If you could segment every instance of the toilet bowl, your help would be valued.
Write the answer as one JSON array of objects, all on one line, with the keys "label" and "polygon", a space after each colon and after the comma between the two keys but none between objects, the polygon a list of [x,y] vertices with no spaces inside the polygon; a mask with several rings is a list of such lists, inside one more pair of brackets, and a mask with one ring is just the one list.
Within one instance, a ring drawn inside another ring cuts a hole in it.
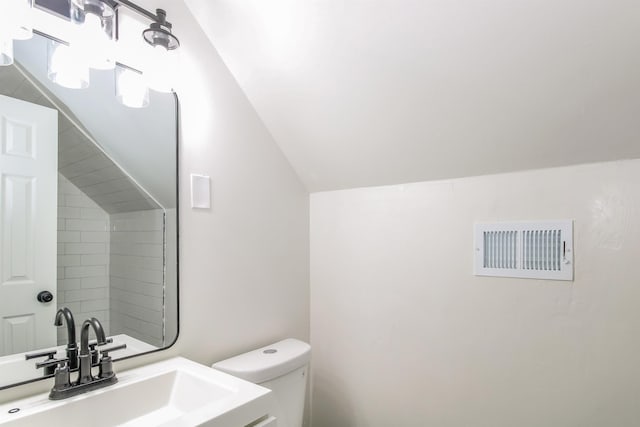
[{"label": "toilet bowl", "polygon": [[273,414],[277,419],[278,427],[302,427],[306,391],[306,387],[311,349],[309,344],[295,339],[286,339],[270,345],[213,364],[212,368],[251,382],[258,384],[271,390],[277,403],[277,411]]}]

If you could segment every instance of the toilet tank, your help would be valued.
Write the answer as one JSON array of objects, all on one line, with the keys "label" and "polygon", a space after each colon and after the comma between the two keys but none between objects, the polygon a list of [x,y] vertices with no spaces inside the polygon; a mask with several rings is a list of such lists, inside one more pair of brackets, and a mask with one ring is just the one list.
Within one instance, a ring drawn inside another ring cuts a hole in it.
[{"label": "toilet tank", "polygon": [[311,350],[309,344],[295,339],[286,339],[276,343],[215,363],[213,368],[240,378],[263,386],[272,390],[279,407],[279,413],[274,414],[278,419],[278,427],[302,427],[308,369]]}]

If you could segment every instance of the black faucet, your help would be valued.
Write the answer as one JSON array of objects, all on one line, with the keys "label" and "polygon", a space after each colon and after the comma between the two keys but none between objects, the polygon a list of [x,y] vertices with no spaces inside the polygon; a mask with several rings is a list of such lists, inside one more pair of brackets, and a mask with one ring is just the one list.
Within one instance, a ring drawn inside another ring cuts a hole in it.
[{"label": "black faucet", "polygon": [[95,317],[84,321],[82,325],[81,332],[79,360],[79,371],[78,384],[83,384],[93,382],[93,377],[91,372],[92,362],[92,357],[89,345],[89,328],[92,327],[96,336],[98,346],[105,345],[107,341],[102,325]]},{"label": "black faucet", "polygon": [[[46,377],[54,375],[54,385],[49,395],[51,400],[59,400],[74,396],[114,384],[118,381],[113,369],[113,362],[109,353],[126,348],[126,344],[117,345],[113,347],[96,350],[94,346],[102,346],[113,341],[111,338],[107,339],[103,328],[98,319],[92,318],[84,321],[81,328],[80,346],[79,353],[75,337],[75,326],[71,312],[68,308],[63,308],[56,313],[55,326],[62,326],[62,317],[67,323],[69,341],[66,352],[72,356],[55,360],[56,349],[25,356],[28,359],[48,356],[47,360],[36,364],[36,368],[44,368]],[[71,381],[72,362],[78,367],[78,374],[77,381]],[[89,334],[92,327],[96,336],[96,341],[89,343]],[[99,366],[99,373],[95,378],[92,374],[93,366]],[[98,359],[98,352],[102,357]]]},{"label": "black faucet", "polygon": [[69,360],[68,364],[70,369],[74,370],[78,368],[78,349],[76,339],[75,322],[71,311],[66,306],[57,311],[54,323],[55,326],[62,326],[64,318],[66,322],[68,340],[67,338],[66,354]]}]

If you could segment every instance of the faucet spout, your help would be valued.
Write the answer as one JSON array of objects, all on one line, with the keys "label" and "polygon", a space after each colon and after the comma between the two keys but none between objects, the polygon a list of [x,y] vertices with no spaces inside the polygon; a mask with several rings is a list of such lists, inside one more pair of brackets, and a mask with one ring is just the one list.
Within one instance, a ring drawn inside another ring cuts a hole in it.
[{"label": "faucet spout", "polygon": [[102,345],[106,344],[106,336],[103,328],[99,320],[95,318],[88,319],[84,321],[81,330],[81,338],[80,355],[90,355],[89,344],[89,327],[92,327],[96,336],[97,342],[98,340],[98,345]]},{"label": "faucet spout", "polygon": [[54,323],[55,326],[63,326],[63,318],[66,322],[68,341],[67,348],[77,348],[76,337],[75,324],[73,316],[70,310],[66,306],[57,311]]},{"label": "faucet spout", "polygon": [[78,349],[77,345],[75,323],[73,315],[69,308],[65,307],[58,310],[55,317],[54,326],[63,326],[63,319],[65,320],[67,329],[67,343],[66,350],[68,360],[69,368],[73,370],[78,368]]},{"label": "faucet spout", "polygon": [[102,324],[95,318],[84,320],[81,330],[79,365],[79,383],[81,384],[88,383],[93,381],[93,377],[91,373],[91,358],[89,346],[89,328],[93,329],[99,346],[106,344],[106,338]]}]

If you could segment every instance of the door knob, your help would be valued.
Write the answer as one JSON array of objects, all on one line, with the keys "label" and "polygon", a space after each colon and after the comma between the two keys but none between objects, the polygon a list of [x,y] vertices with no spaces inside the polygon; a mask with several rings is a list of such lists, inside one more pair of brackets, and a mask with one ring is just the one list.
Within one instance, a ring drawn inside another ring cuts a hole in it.
[{"label": "door knob", "polygon": [[37,300],[42,303],[48,303],[52,301],[54,297],[52,293],[48,291],[41,291],[37,296]]}]

